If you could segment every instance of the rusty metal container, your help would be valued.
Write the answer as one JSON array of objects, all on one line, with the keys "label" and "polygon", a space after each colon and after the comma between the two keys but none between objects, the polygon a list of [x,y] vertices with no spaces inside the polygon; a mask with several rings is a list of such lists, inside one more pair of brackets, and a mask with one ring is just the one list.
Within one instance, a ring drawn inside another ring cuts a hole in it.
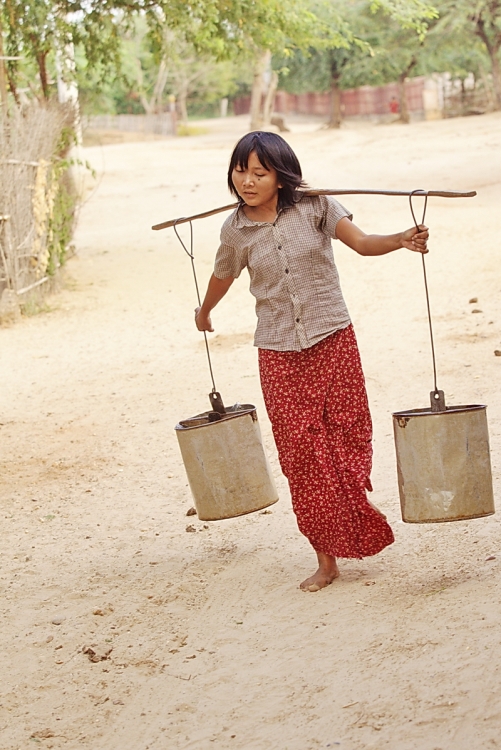
[{"label": "rusty metal container", "polygon": [[495,513],[492,482],[486,409],[484,405],[446,406],[442,412],[429,409],[418,409],[393,413],[393,423],[397,462],[398,480],[402,517],[407,523],[430,523],[480,518]]},{"label": "rusty metal container", "polygon": [[278,495],[264,450],[255,406],[249,404],[237,405],[226,408],[224,415],[206,412],[179,422],[175,429],[199,520],[212,521],[235,517],[263,509],[277,502]]}]

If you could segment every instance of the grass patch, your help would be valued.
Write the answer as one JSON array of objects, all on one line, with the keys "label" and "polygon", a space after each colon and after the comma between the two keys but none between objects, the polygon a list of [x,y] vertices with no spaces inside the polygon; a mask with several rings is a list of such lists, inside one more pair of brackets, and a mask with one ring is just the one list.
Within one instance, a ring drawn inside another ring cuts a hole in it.
[{"label": "grass patch", "polygon": [[203,135],[209,132],[208,129],[201,127],[189,125],[183,123],[179,123],[177,127],[177,135],[183,137],[190,136]]},{"label": "grass patch", "polygon": [[44,313],[48,313],[53,312],[54,308],[48,305],[44,300],[29,299],[20,305],[22,314],[25,316],[29,317]]}]

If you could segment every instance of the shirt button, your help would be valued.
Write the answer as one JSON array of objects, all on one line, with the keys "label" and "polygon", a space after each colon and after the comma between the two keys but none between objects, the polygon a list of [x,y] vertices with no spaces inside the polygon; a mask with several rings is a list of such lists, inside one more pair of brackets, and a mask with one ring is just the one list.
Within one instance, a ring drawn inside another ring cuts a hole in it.
[{"label": "shirt button", "polygon": [[281,250],[282,249],[282,245],[278,245],[278,250]]},{"label": "shirt button", "polygon": [[289,273],[289,269],[287,267],[285,270],[286,275],[287,274]]},{"label": "shirt button", "polygon": [[296,318],[296,322],[299,323],[300,322],[300,318]]}]

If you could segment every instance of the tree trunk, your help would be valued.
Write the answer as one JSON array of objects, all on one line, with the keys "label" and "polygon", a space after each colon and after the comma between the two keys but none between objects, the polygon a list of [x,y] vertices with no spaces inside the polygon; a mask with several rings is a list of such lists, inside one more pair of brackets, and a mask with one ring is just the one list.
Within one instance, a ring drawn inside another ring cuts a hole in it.
[{"label": "tree trunk", "polygon": [[177,101],[177,108],[180,122],[186,125],[188,120],[187,103],[187,97],[188,93],[186,85],[181,85],[178,92]]},{"label": "tree trunk", "polygon": [[40,81],[44,98],[48,101],[50,94],[47,69],[46,65],[47,51],[39,51],[36,55],[36,59],[39,70]]},{"label": "tree trunk", "polygon": [[331,77],[330,100],[330,109],[329,120],[327,126],[328,128],[337,129],[341,127],[342,118],[341,103],[341,90],[339,86],[340,75],[336,74],[332,74]]},{"label": "tree trunk", "polygon": [[501,109],[501,67],[499,57],[499,52],[501,48],[501,34],[496,28],[493,32],[494,39],[491,39],[485,27],[485,22],[482,17],[477,19],[475,33],[481,39],[485,46],[491,62],[491,70],[496,106],[497,110]]},{"label": "tree trunk", "polygon": [[21,100],[19,94],[17,90],[16,81],[8,64],[5,68],[8,82],[10,91],[14,98],[17,105],[20,106],[21,104]]},{"label": "tree trunk", "polygon": [[163,59],[160,64],[152,95],[149,99],[146,95],[144,84],[144,78],[140,60],[136,58],[136,78],[137,88],[139,92],[139,98],[144,110],[147,115],[158,113],[161,111],[161,101],[163,93],[167,80],[168,74],[166,64]]},{"label": "tree trunk", "polygon": [[492,74],[495,96],[497,110],[501,109],[501,67],[499,61],[499,57],[497,53],[492,59]]},{"label": "tree trunk", "polygon": [[0,100],[1,104],[5,111],[7,108],[7,87],[6,82],[7,78],[6,73],[6,67],[4,59],[3,38],[3,33],[1,21],[0,17]]},{"label": "tree trunk", "polygon": [[410,124],[410,116],[405,88],[405,82],[413,68],[417,64],[417,60],[413,57],[406,69],[399,75],[398,80],[399,101],[400,115],[399,121],[405,124]]},{"label": "tree trunk", "polygon": [[276,91],[278,84],[278,74],[276,71],[272,71],[270,81],[264,102],[263,109],[263,124],[266,128],[270,125],[273,112]]},{"label": "tree trunk", "polygon": [[145,112],[145,114],[151,114],[151,103],[147,98],[144,89],[144,78],[140,60],[137,57],[135,61],[136,65],[136,78],[137,88],[139,92],[139,98]]},{"label": "tree trunk", "polygon": [[169,72],[167,66],[165,59],[162,59],[160,63],[154,87],[151,104],[151,111],[155,113],[160,113],[162,110],[162,97],[167,81]]},{"label": "tree trunk", "polygon": [[251,94],[250,117],[250,131],[261,129],[263,119],[262,114],[263,75],[271,61],[271,52],[266,49],[255,61]]},{"label": "tree trunk", "polygon": [[494,110],[496,106],[495,93],[493,89],[491,77],[490,78],[488,72],[482,65],[481,70],[481,79],[485,97],[487,101],[487,105],[489,109]]},{"label": "tree trunk", "polygon": [[[8,81],[10,91],[15,99],[17,105],[20,106],[21,102],[17,89],[16,78],[16,73],[15,73],[17,61],[10,61],[10,65],[3,58],[0,62],[0,77],[3,71],[4,81]],[[3,44],[3,30],[0,18],[0,54],[2,58],[5,54]],[[8,14],[12,16],[12,9],[9,0],[6,0],[6,9]],[[14,56],[18,54],[17,46],[16,44]]]},{"label": "tree trunk", "polygon": [[410,116],[408,106],[405,89],[405,81],[407,77],[407,73],[401,73],[398,78],[399,103],[399,107],[400,113],[399,121],[405,124],[409,124],[410,120]]}]

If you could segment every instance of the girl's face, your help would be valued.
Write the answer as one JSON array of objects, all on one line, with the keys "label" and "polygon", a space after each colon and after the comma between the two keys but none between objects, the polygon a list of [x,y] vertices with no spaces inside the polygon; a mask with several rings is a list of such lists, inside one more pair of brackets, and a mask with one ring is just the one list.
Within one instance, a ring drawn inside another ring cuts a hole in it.
[{"label": "girl's face", "polygon": [[283,186],[279,183],[276,170],[272,168],[268,169],[261,164],[254,150],[249,155],[248,163],[246,170],[241,166],[237,166],[232,173],[232,180],[238,194],[249,207],[254,208],[268,208],[272,210],[276,210],[278,198],[278,189]]}]

